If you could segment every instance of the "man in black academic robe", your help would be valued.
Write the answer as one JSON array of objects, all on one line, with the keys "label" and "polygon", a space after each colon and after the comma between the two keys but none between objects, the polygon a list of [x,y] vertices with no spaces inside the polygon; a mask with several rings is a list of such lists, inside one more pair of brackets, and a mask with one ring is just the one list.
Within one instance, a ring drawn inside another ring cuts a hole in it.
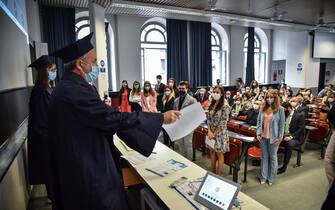
[{"label": "man in black academic robe", "polygon": [[55,55],[61,57],[65,63],[70,63],[71,68],[67,70],[52,95],[50,103],[49,116],[49,131],[53,171],[52,182],[55,193],[54,209],[59,210],[119,210],[128,209],[122,178],[118,164],[118,157],[112,140],[115,133],[129,146],[147,157],[151,154],[163,122],[168,123],[175,121],[180,113],[172,111],[164,114],[135,112],[129,113],[121,113],[102,103],[98,94],[84,78],[90,71],[96,63],[96,53],[89,42],[92,34],[90,35],[55,53]]}]

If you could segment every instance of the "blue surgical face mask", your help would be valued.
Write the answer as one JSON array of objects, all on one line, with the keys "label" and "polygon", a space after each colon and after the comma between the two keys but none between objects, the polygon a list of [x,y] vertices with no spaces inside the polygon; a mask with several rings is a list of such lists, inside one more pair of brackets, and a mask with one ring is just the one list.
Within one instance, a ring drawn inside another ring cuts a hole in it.
[{"label": "blue surgical face mask", "polygon": [[50,81],[54,81],[56,79],[57,73],[56,71],[52,71],[48,72],[48,78]]},{"label": "blue surgical face mask", "polygon": [[98,77],[99,73],[99,67],[97,66],[92,66],[91,72],[89,72],[89,73],[85,75],[86,79],[87,82],[91,83],[95,81]]}]

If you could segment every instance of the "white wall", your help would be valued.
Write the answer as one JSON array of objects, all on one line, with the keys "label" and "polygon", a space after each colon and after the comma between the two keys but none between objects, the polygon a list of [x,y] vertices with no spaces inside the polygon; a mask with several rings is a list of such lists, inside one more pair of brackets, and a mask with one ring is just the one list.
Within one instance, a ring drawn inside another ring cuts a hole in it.
[{"label": "white wall", "polygon": [[27,17],[29,40],[34,41],[41,42],[41,26],[40,19],[39,15],[40,15],[39,11],[39,7],[38,3],[34,0],[26,0],[26,4],[27,14],[29,14]]},{"label": "white wall", "polygon": [[235,84],[237,78],[242,77],[243,77],[243,53],[244,41],[243,43],[245,33],[247,33],[247,28],[245,27],[235,26],[231,26],[230,29],[230,84],[233,85]]},{"label": "white wall", "polygon": [[22,87],[28,86],[32,84],[32,76],[31,71],[27,71],[27,67],[30,63],[30,55],[29,46],[25,35],[14,23],[5,13],[1,8],[0,10],[0,24],[1,28],[0,37],[1,42],[0,57],[0,90],[17,88]]},{"label": "white wall", "polygon": [[134,80],[141,81],[141,71],[140,36],[141,28],[142,26],[148,18],[137,17],[133,16],[127,16],[120,15],[116,16],[109,16],[105,18],[111,23],[113,28],[115,37],[116,63],[117,85],[117,89],[119,89],[121,85],[121,80],[127,80],[128,84],[132,86]]},{"label": "white wall", "polygon": [[[300,32],[286,31],[279,31],[275,30],[273,34],[272,60],[286,60],[286,74],[285,79],[287,84],[293,87],[298,88],[309,87],[313,88],[318,86],[319,68],[320,59],[313,59],[311,56],[312,42],[312,38],[307,31]],[[303,71],[297,71],[298,63],[302,63]]]}]

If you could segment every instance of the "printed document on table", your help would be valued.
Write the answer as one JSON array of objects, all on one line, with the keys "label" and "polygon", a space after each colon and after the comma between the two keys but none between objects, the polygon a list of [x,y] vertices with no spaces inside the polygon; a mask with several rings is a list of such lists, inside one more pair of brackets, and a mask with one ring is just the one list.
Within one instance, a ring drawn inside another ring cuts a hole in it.
[{"label": "printed document on table", "polygon": [[133,153],[128,155],[126,155],[120,156],[123,158],[127,160],[132,164],[135,165],[139,165],[151,160],[154,160],[155,158],[151,156],[147,157],[144,156],[136,152]]},{"label": "printed document on table", "polygon": [[187,167],[187,165],[181,162],[177,161],[173,159],[170,159],[170,160],[164,163],[159,163],[161,164],[157,165],[145,169],[147,170],[162,177],[172,174]]},{"label": "printed document on table", "polygon": [[206,120],[206,115],[200,103],[199,102],[194,104],[193,104],[179,111],[182,113],[182,114],[179,119],[175,122],[171,124],[167,125],[163,125],[163,127],[168,134],[171,140],[175,141],[182,138],[186,136],[196,129],[202,122]]}]

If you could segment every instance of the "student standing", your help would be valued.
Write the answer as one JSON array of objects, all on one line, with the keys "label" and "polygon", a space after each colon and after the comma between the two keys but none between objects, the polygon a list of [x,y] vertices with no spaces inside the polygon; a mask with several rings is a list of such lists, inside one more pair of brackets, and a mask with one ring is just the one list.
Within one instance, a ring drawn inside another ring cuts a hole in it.
[{"label": "student standing", "polygon": [[142,111],[145,112],[157,112],[157,95],[155,91],[153,90],[149,81],[145,81],[144,84],[144,89],[142,95]]},{"label": "student standing", "polygon": [[215,141],[214,148],[210,148],[211,166],[211,171],[216,174],[220,176],[222,175],[222,170],[224,163],[224,153],[229,152],[229,138],[227,130],[227,123],[229,119],[230,109],[229,105],[225,103],[224,90],[221,86],[216,86],[213,90],[212,96],[212,100],[209,108],[208,121],[208,138]]},{"label": "student standing", "polygon": [[157,110],[160,111],[162,110],[162,99],[164,95],[165,87],[165,85],[162,81],[162,77],[161,75],[157,75],[156,78],[157,84],[155,86],[155,91],[157,95]]},{"label": "student standing", "polygon": [[[174,110],[178,110],[178,111],[197,102],[196,99],[188,94],[189,88],[189,83],[186,81],[181,81],[179,84],[177,97],[176,98],[174,102]],[[188,153],[187,149],[188,149],[186,144],[187,144],[191,143],[192,139],[193,132],[191,132],[191,133],[181,139],[175,141],[175,144],[178,145],[179,151],[180,153],[186,157],[187,157]]]},{"label": "student standing", "polygon": [[133,88],[130,93],[129,99],[131,106],[131,110],[134,111],[142,111],[142,95],[140,83],[138,81],[134,81],[133,86]]},{"label": "student standing", "polygon": [[275,180],[277,173],[278,168],[277,153],[279,145],[282,140],[284,135],[285,117],[285,113],[284,108],[280,106],[279,98],[276,90],[273,89],[268,91],[265,97],[265,103],[261,111],[258,116],[257,123],[257,128],[256,132],[257,134],[257,138],[260,142],[261,152],[262,150],[261,165],[261,170],[260,183],[264,184],[267,180],[269,185],[272,185]]},{"label": "student standing", "polygon": [[131,90],[128,86],[128,84],[127,80],[123,80],[122,82],[122,86],[120,90],[119,97],[119,103],[120,111],[123,112],[131,112],[131,107],[129,101],[129,97]]},{"label": "student standing", "polygon": [[28,66],[33,67],[37,70],[37,80],[32,90],[29,103],[28,133],[28,158],[29,180],[30,185],[46,184],[48,198],[52,200],[52,193],[49,181],[48,170],[50,164],[49,157],[49,140],[47,134],[48,129],[47,122],[48,121],[47,112],[52,91],[54,87],[54,80],[56,79],[57,73],[56,65],[52,63],[50,57],[44,54]]},{"label": "student standing", "polygon": [[[173,110],[174,102],[175,98],[173,89],[169,86],[166,86],[165,89],[164,95],[162,99],[162,113],[164,113],[168,111]],[[173,142],[171,141],[168,135],[163,128],[164,142],[164,144],[168,146],[174,146]]]}]

